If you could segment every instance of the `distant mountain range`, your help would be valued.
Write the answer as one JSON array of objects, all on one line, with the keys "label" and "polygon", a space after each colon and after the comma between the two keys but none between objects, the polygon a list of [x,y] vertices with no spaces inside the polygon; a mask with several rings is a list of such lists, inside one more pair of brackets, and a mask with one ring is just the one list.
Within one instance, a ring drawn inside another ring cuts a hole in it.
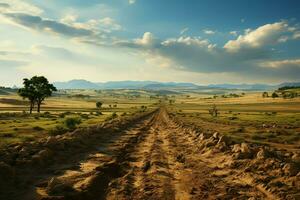
[{"label": "distant mountain range", "polygon": [[91,82],[86,80],[80,79],[72,80],[65,82],[54,82],[53,84],[59,89],[143,89],[147,90],[176,89],[229,89],[255,90],[273,90],[285,86],[300,86],[300,82],[283,83],[278,85],[258,84],[212,84],[205,86],[201,86],[191,83],[184,83],[168,82],[146,81],[122,81],[96,82]]},{"label": "distant mountain range", "polygon": [[163,89],[172,88],[195,88],[199,87],[198,85],[191,83],[185,83],[165,82],[167,83],[152,81],[111,81],[102,83],[98,83],[92,82],[85,80],[82,79],[78,80],[73,80],[66,82],[54,82],[53,85],[59,89],[160,89],[165,88]]}]

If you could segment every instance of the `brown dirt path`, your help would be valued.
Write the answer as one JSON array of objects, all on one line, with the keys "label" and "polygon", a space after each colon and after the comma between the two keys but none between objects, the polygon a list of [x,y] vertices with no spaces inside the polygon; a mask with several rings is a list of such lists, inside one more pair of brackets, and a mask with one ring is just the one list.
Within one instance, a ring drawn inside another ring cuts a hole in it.
[{"label": "brown dirt path", "polygon": [[[231,155],[212,149],[203,151],[203,141],[198,133],[177,123],[170,117],[166,109],[162,108],[133,125],[113,136],[102,138],[97,141],[98,148],[76,162],[69,164],[57,166],[57,173],[49,173],[35,184],[34,191],[30,191],[23,199],[35,199],[52,200],[56,199],[75,200],[130,200],[141,199],[158,200],[162,199],[167,200],[226,199],[280,199],[262,186],[255,183],[250,176],[238,167],[232,167],[233,160]],[[207,139],[205,144],[208,148],[210,139]]]}]

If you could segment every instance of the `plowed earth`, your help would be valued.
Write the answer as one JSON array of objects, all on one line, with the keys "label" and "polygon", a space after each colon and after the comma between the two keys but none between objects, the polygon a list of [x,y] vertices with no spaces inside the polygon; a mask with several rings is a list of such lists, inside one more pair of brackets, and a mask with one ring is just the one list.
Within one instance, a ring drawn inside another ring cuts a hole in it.
[{"label": "plowed earth", "polygon": [[[218,134],[206,135],[198,131],[185,126],[171,117],[163,107],[154,112],[141,117],[109,133],[103,133],[99,136],[90,136],[83,144],[67,148],[70,142],[65,139],[65,146],[61,147],[60,153],[56,153],[59,148],[54,146],[61,143],[62,138],[50,145],[46,146],[48,156],[46,160],[42,157],[37,161],[25,162],[26,169],[21,170],[18,163],[8,164],[2,163],[2,171],[6,167],[11,176],[12,182],[1,188],[3,192],[3,199],[37,199],[52,200],[56,199],[85,200],[123,200],[145,199],[162,200],[213,199],[299,199],[299,170],[296,165],[293,171],[285,170],[283,165],[290,164],[294,167],[294,161],[289,157],[271,154],[262,147],[255,147],[245,144],[239,148],[226,139]],[[93,135],[99,134],[105,130],[95,129]],[[29,164],[35,167],[35,163],[41,170],[34,170],[36,167],[28,168]],[[88,137],[87,134],[80,139]],[[269,162],[271,166],[266,166]],[[34,155],[43,153],[39,152]]]}]

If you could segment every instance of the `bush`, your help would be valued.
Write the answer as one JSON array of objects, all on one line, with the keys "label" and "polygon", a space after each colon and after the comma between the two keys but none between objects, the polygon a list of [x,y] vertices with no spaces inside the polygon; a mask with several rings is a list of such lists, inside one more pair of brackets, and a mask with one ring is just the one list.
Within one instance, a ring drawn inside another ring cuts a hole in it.
[{"label": "bush", "polygon": [[111,116],[113,118],[114,118],[118,117],[117,113],[115,112],[113,112]]},{"label": "bush", "polygon": [[39,126],[35,126],[34,128],[33,126],[33,130],[38,131],[44,130],[45,129]]},{"label": "bush", "polygon": [[89,118],[88,114],[80,114],[80,116],[84,119],[89,119]]},{"label": "bush", "polygon": [[81,123],[81,119],[79,118],[67,118],[64,122],[65,126],[70,130],[74,130],[75,129],[77,125]]},{"label": "bush", "polygon": [[272,92],[272,98],[278,98],[280,96],[278,94],[274,92],[273,94]]},{"label": "bush", "polygon": [[6,138],[10,138],[14,136],[12,133],[5,133],[1,135],[2,137]]},{"label": "bush", "polygon": [[95,113],[96,116],[103,115],[103,113],[98,111]]},{"label": "bush", "polygon": [[65,113],[61,113],[57,116],[61,117],[59,118],[63,118],[67,115]]},{"label": "bush", "polygon": [[63,126],[61,125],[56,125],[58,126],[54,126],[56,127],[52,129],[49,131],[49,134],[54,136],[63,134],[67,132],[69,130],[67,129]]},{"label": "bush", "polygon": [[110,120],[114,119],[119,116],[115,113],[117,112],[113,112],[110,116],[106,118],[107,121]]}]

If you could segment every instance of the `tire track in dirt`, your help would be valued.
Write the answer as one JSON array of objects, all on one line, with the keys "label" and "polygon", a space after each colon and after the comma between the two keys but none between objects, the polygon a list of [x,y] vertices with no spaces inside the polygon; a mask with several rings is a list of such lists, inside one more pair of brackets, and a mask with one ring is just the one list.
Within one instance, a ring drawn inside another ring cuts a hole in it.
[{"label": "tire track in dirt", "polygon": [[64,167],[63,172],[56,176],[50,176],[37,187],[36,190],[35,198],[40,199],[101,199],[104,197],[106,188],[111,181],[116,178],[124,175],[123,168],[127,168],[127,155],[138,142],[147,134],[148,130],[153,122],[155,116],[155,113],[149,117],[141,121],[130,128],[117,134],[102,139],[98,144],[99,148],[88,156],[82,160],[75,166],[70,166]]},{"label": "tire track in dirt", "polygon": [[[234,171],[219,170],[217,166],[211,164],[208,160],[202,159],[199,151],[197,139],[194,133],[181,127],[169,118],[166,110],[162,109],[157,114],[147,136],[134,149],[128,158],[129,161],[126,175],[115,180],[110,185],[105,199],[112,200],[116,199],[120,200],[139,199],[173,199],[177,200],[200,199],[246,199],[251,197],[261,199],[266,197],[263,193],[253,186],[238,183],[233,180],[223,179],[229,174],[234,173]],[[222,162],[222,157],[218,158],[214,158],[216,162]]]},{"label": "tire track in dirt", "polygon": [[57,175],[53,174],[45,179],[46,180],[37,186],[35,197],[45,200],[63,199],[78,200],[126,200],[147,199],[154,200],[163,199],[167,200],[226,199],[272,199],[274,196],[268,194],[256,185],[246,181],[241,176],[243,172],[226,166],[231,157],[221,152],[214,152],[213,148],[203,153],[201,144],[200,134],[175,122],[163,107],[147,118],[143,119],[139,122],[126,130],[115,135],[99,141],[99,148],[84,159],[79,162],[77,166],[68,166],[63,168],[63,172]]}]

